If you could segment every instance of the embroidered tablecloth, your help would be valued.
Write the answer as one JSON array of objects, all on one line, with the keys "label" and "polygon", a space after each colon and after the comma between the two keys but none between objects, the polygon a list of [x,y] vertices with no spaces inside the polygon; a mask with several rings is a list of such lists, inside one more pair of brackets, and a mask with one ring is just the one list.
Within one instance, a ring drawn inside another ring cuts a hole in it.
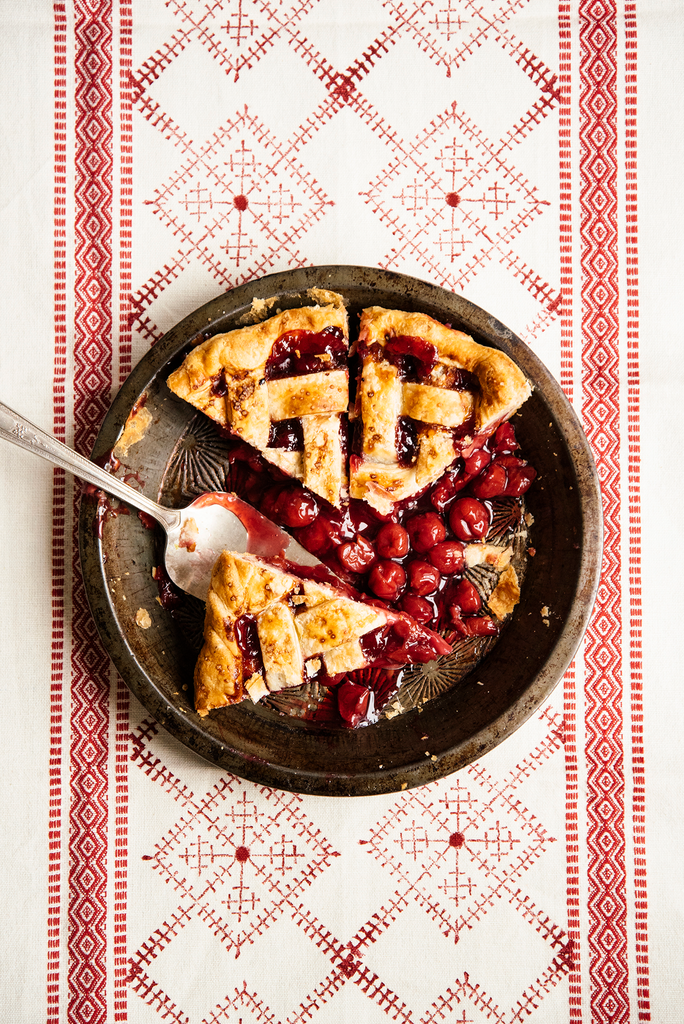
[{"label": "embroidered tablecloth", "polygon": [[137,361],[176,321],[221,292],[266,273],[307,265],[344,263],[396,269],[463,294],[510,326],[550,367],[577,410],[594,451],[602,484],[605,525],[603,576],[586,639],[561,684],[527,724],[479,762],[441,781],[389,797],[317,799],[263,788],[201,762],[160,728],[119,679],[98,639],[86,602],[76,544],[80,484],[6,443],[0,447],[0,629],[3,675],[1,953],[4,1021],[338,1024],[350,1021],[443,1024],[680,1021],[682,924],[680,713],[677,602],[681,475],[677,469],[681,375],[676,327],[681,262],[682,14],[677,5],[589,0],[78,0],[48,2],[2,4],[2,313],[0,399],[86,454],[115,394]]}]

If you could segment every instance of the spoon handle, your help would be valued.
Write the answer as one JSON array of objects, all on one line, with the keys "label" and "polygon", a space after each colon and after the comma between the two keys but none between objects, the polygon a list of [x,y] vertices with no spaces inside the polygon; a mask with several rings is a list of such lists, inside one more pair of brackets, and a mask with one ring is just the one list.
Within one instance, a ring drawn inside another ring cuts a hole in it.
[{"label": "spoon handle", "polygon": [[127,504],[154,517],[165,528],[172,528],[180,523],[180,513],[176,510],[162,507],[94,463],[63,444],[59,440],[45,432],[5,405],[0,401],[0,437],[51,462],[99,489],[115,496]]}]

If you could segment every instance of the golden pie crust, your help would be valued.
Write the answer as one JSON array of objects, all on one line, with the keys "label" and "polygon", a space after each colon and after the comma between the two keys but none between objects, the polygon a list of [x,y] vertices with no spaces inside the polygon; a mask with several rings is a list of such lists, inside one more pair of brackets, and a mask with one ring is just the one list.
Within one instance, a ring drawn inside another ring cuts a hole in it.
[{"label": "golden pie crust", "polygon": [[[348,344],[347,314],[341,296],[326,291],[318,296],[326,301],[325,305],[287,309],[268,319],[206,340],[194,348],[167,381],[171,391],[256,448],[270,461],[339,508],[347,490],[347,477],[339,438],[341,416],[348,409],[348,369],[329,370],[329,355],[320,355],[320,372],[271,380],[265,379],[266,364],[278,339],[291,332],[304,331],[316,334],[330,327],[338,327]],[[300,417],[306,439],[312,432],[321,448],[321,430],[324,430],[324,445],[330,448],[325,457],[302,457],[302,453],[268,448],[271,423]],[[223,394],[216,394],[216,381],[221,381]]]},{"label": "golden pie crust", "polygon": [[509,563],[501,574],[495,589],[489,597],[487,602],[492,613],[501,621],[511,613],[520,600],[520,589],[517,575],[514,566]]}]

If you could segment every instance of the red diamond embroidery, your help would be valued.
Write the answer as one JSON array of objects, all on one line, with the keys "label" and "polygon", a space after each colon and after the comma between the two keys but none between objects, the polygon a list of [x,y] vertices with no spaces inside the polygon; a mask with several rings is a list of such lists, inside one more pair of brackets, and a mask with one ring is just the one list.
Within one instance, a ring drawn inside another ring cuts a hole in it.
[{"label": "red diamond embroidery", "polygon": [[184,254],[192,252],[219,278],[237,270],[244,279],[256,274],[263,260],[277,247],[288,248],[319,219],[332,203],[293,156],[285,154],[263,126],[245,110],[213,135],[209,142],[196,153],[188,153],[180,167],[147,203],[180,241]]},{"label": "red diamond embroidery", "polygon": [[517,235],[549,205],[523,175],[516,171],[454,105],[429,126],[405,157],[394,160],[378,177],[364,196],[367,202],[404,245],[404,251],[425,264],[452,286],[460,285],[494,257],[501,259]]}]

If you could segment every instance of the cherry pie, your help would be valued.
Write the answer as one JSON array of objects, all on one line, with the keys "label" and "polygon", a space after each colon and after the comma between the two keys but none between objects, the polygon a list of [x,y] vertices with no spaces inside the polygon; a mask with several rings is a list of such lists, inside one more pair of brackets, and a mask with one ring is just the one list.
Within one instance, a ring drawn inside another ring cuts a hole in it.
[{"label": "cherry pie", "polygon": [[[365,702],[380,684],[386,701],[404,664],[428,661],[451,650],[451,642],[482,643],[495,636],[520,597],[519,581],[512,561],[514,539],[522,534],[523,496],[537,475],[521,455],[513,426],[507,421],[531,394],[530,382],[507,356],[423,315],[373,307],[362,311],[358,339],[349,354],[347,320],[341,296],[320,292],[310,297],[320,305],[282,311],[269,319],[201,342],[169,378],[169,388],[216,421],[230,440],[228,487],[290,531],[333,572],[318,578],[302,567],[269,562],[226,551],[216,564],[207,603],[203,646],[195,672],[195,702],[199,714],[249,698],[255,701],[312,680],[336,695],[337,714],[349,725],[368,718]],[[356,395],[349,412],[351,452],[346,453],[349,365],[356,369]],[[490,580],[486,588],[475,586],[476,579]]]},{"label": "cherry pie", "polygon": [[167,381],[170,389],[235,435],[252,445],[271,463],[338,508],[347,492],[346,453],[343,448],[342,417],[348,409],[348,334],[347,317],[343,301],[337,293],[318,291],[315,296],[326,304],[285,310],[262,322],[210,338],[196,346]]},{"label": "cherry pie", "polygon": [[340,584],[305,577],[303,568],[285,563],[282,567],[254,557],[225,551],[216,562],[207,599],[203,646],[195,670],[195,707],[202,717],[213,709],[242,701],[247,695],[255,702],[265,695],[302,684],[308,677],[317,676],[336,682],[340,675],[372,665],[388,665],[395,668],[409,662],[424,662],[450,652],[452,647],[439,635],[417,624],[406,614],[361,601],[358,594]]},{"label": "cherry pie", "polygon": [[361,423],[360,453],[352,456],[350,466],[350,493],[353,498],[363,499],[384,515],[390,512],[395,503],[406,499],[435,482],[477,435],[488,436],[523,404],[532,391],[529,383],[517,366],[502,352],[479,344],[463,333],[445,326],[426,315],[372,307],[362,311],[358,342],[355,347],[362,361],[353,416]]}]

